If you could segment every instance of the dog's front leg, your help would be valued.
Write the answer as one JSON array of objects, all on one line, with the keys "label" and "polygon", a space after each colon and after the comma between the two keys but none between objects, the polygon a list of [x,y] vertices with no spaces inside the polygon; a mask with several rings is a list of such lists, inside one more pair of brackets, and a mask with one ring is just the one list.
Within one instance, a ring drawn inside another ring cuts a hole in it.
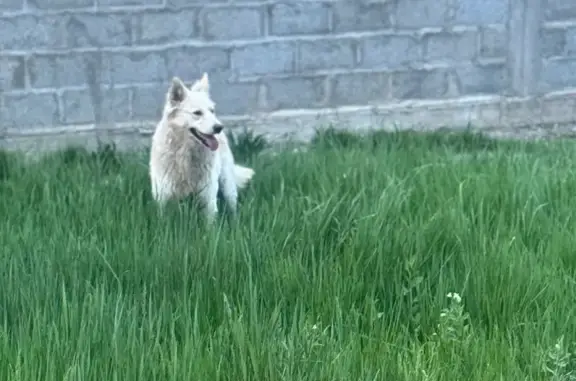
[{"label": "dog's front leg", "polygon": [[154,178],[152,181],[152,192],[153,200],[155,201],[159,215],[162,217],[164,216],[165,212],[166,205],[171,195],[167,186],[163,186],[163,184]]},{"label": "dog's front leg", "polygon": [[218,179],[215,175],[209,182],[205,188],[199,194],[201,203],[202,202],[206,219],[207,219],[208,224],[212,224],[214,221],[218,213],[217,199],[218,187]]},{"label": "dog's front leg", "polygon": [[200,195],[203,205],[204,209],[204,213],[208,224],[212,224],[214,221],[218,213],[217,200],[216,195],[212,196],[208,191]]},{"label": "dog's front leg", "polygon": [[223,197],[227,205],[230,212],[233,217],[236,215],[237,207],[238,192],[237,185],[235,181],[234,172],[233,162],[232,165],[225,165],[219,178],[219,182]]}]

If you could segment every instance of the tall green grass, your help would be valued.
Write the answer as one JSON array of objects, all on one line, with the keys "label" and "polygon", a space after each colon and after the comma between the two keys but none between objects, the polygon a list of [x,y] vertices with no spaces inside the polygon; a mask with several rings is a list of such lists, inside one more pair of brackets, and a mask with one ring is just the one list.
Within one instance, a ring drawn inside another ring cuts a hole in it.
[{"label": "tall green grass", "polygon": [[[195,380],[345,381],[368,380],[573,380],[572,342],[576,337],[576,147],[572,142],[536,143],[497,142],[471,133],[451,134],[376,133],[364,138],[328,130],[317,137],[307,151],[255,152],[264,146],[259,139],[240,139],[239,159],[256,169],[255,181],[241,194],[239,218],[233,223],[222,218],[212,230],[198,223],[197,213],[190,202],[176,205],[160,218],[150,196],[146,155],[121,155],[108,146],[93,154],[75,148],[47,156],[39,162],[27,163],[8,153],[0,157],[0,380],[14,381]],[[457,292],[463,300],[447,298],[450,292]]]}]

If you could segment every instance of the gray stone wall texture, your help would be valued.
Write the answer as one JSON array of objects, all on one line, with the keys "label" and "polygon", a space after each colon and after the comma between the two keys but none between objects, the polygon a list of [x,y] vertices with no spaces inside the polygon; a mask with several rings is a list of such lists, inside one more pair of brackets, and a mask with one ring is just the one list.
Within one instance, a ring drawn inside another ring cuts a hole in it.
[{"label": "gray stone wall texture", "polygon": [[505,132],[525,126],[548,124],[570,125],[576,117],[576,39],[576,0],[310,0],[290,1],[268,0],[0,0],[0,143],[11,148],[32,138],[46,142],[82,136],[89,143],[96,137],[121,137],[130,145],[149,134],[158,118],[170,77],[178,76],[189,82],[208,71],[212,84],[212,95],[229,126],[245,126],[275,138],[294,137],[309,139],[315,125],[331,123],[350,128],[467,126],[468,122],[480,127]]}]

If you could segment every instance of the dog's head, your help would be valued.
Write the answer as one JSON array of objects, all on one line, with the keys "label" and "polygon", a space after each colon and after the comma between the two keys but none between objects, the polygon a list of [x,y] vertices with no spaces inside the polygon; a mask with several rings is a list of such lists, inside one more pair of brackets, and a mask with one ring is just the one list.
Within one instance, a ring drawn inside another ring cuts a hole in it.
[{"label": "dog's head", "polygon": [[164,116],[170,122],[178,128],[184,128],[188,130],[191,135],[210,150],[215,151],[218,147],[218,142],[215,136],[223,130],[223,125],[218,119],[215,114],[215,103],[210,99],[208,75],[205,72],[201,79],[196,81],[189,89],[178,77],[174,77],[166,96],[166,102],[164,110]]}]

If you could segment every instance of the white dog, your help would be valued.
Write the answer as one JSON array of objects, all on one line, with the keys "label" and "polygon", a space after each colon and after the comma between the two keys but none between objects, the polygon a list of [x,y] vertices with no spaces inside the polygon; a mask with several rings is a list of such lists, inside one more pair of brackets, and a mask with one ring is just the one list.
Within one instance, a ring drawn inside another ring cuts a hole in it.
[{"label": "white dog", "polygon": [[224,133],[222,124],[215,115],[214,103],[210,98],[208,77],[205,72],[201,79],[195,82],[189,90],[177,76],[173,79],[167,94],[162,117],[153,134],[150,159],[150,175],[153,199],[162,207],[170,200],[179,200],[192,194],[197,196],[204,207],[206,216],[209,222],[213,221],[217,213],[217,194],[220,187],[224,199],[231,212],[236,213],[238,188],[242,188],[250,181],[254,174],[252,169],[235,164],[228,140]]}]

